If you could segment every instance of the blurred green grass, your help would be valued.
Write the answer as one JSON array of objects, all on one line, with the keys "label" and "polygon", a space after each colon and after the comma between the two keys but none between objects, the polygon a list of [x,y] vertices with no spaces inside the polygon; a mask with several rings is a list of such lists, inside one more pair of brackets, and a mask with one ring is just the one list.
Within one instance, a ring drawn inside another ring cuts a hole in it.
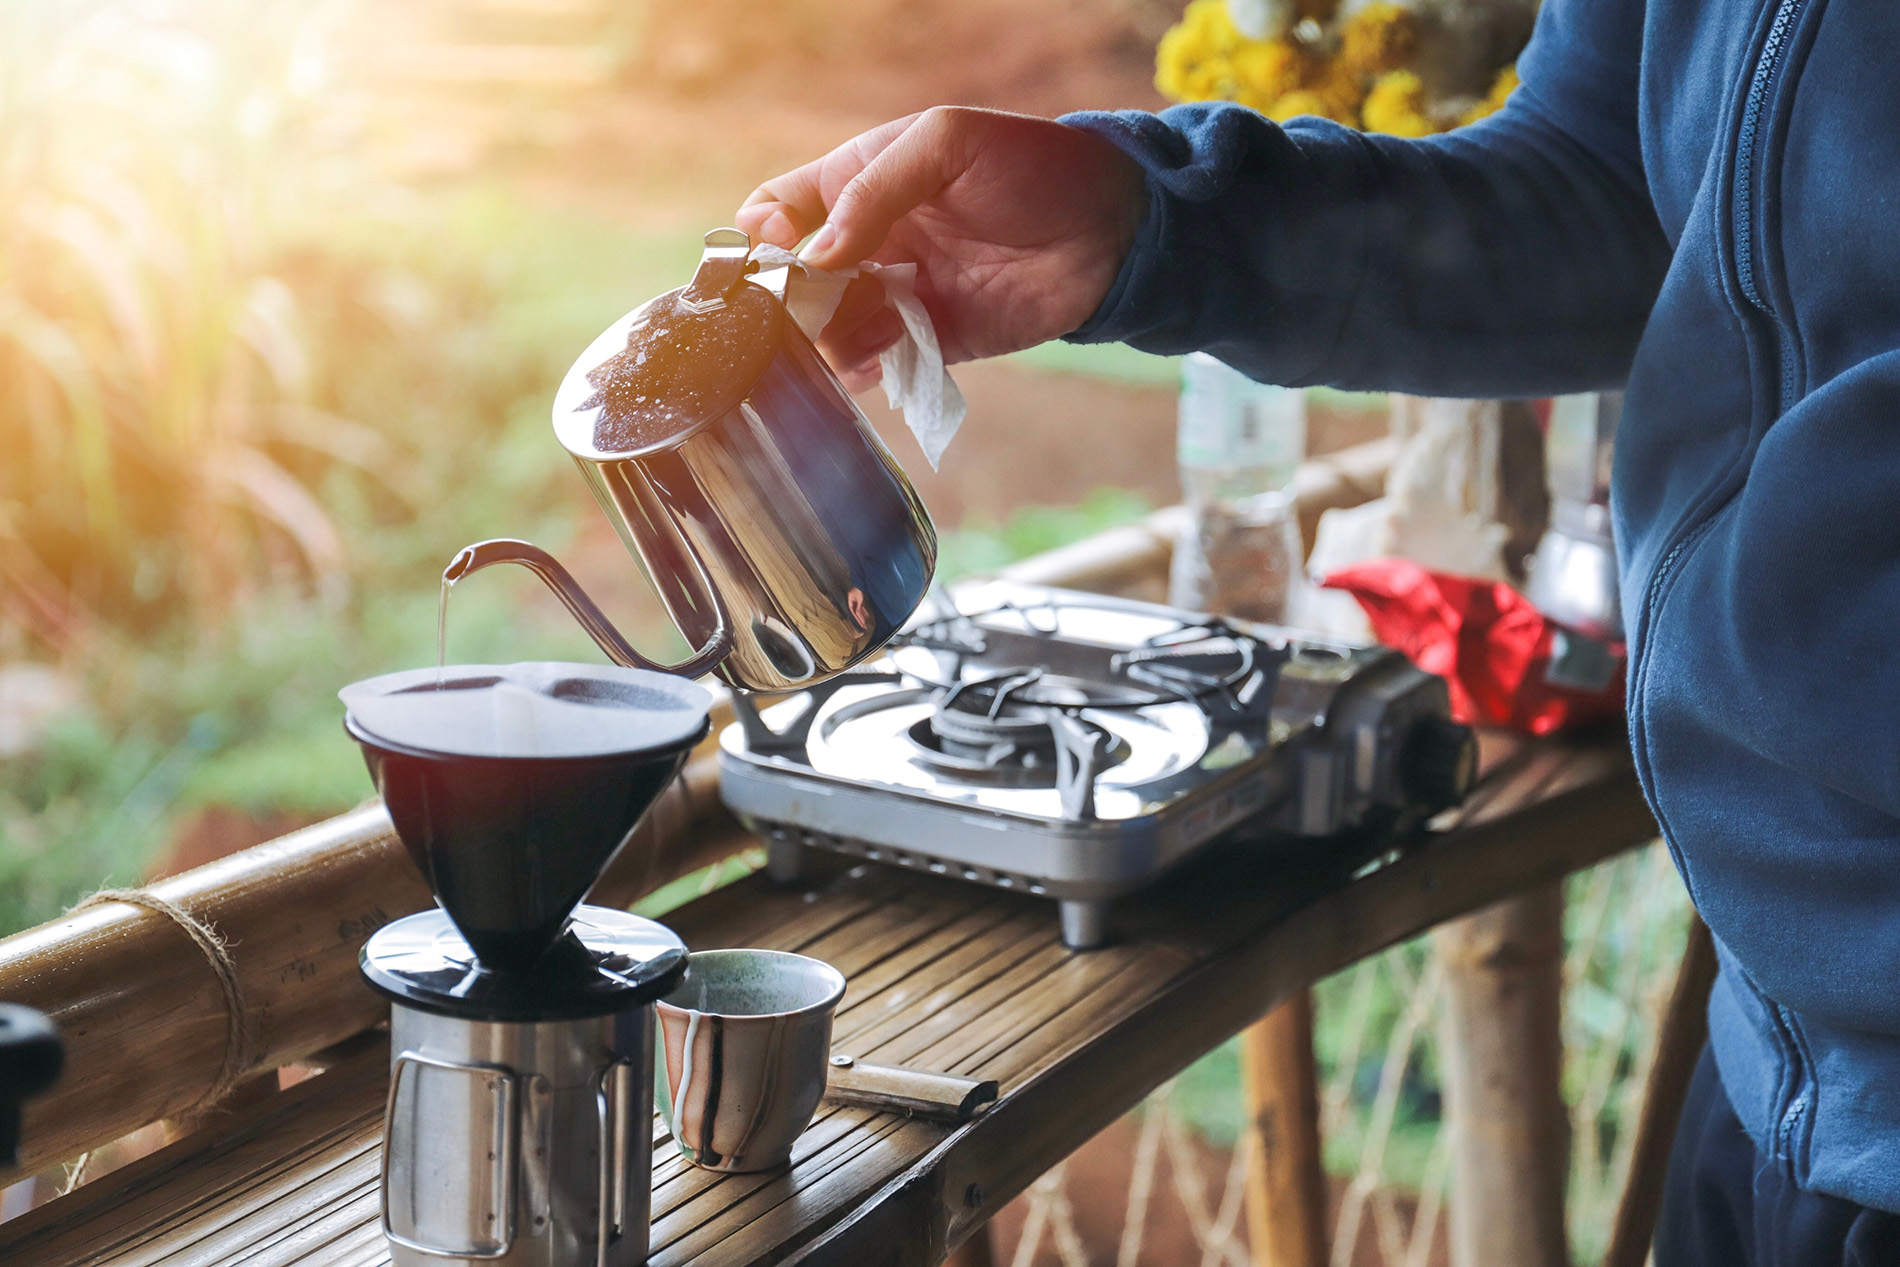
[{"label": "blurred green grass", "polygon": [[[362,240],[329,244],[320,262],[294,241],[287,252],[328,325],[313,341],[333,363],[334,408],[396,439],[405,458],[400,472],[326,469],[313,490],[337,524],[348,562],[346,587],[318,588],[288,576],[264,577],[230,598],[210,621],[195,612],[123,628],[99,621],[86,648],[63,657],[84,686],[85,705],[59,722],[38,749],[0,763],[0,933],[40,921],[96,885],[134,881],[158,854],[179,817],[204,804],[310,817],[344,810],[370,792],[358,755],[341,734],[334,692],[343,682],[434,658],[438,570],[459,545],[481,536],[520,535],[563,549],[590,505],[576,491],[569,462],[546,435],[545,404],[572,354],[637,296],[664,288],[694,256],[669,236],[648,237],[529,205],[500,189],[460,191],[411,223],[352,226]],[[450,651],[459,660],[597,657],[591,642],[557,616],[524,614],[517,587],[467,586],[455,598]],[[390,496],[390,481],[404,484],[407,499]],[[364,320],[361,307],[377,305],[379,320]]]},{"label": "blurred green grass", "polygon": [[946,583],[974,574],[993,571],[1008,564],[1088,537],[1106,529],[1135,521],[1155,508],[1144,497],[1121,488],[1101,487],[1089,494],[1080,505],[1069,507],[1026,507],[999,522],[979,518],[941,532],[937,579]]},{"label": "blurred green grass", "polygon": [[[352,679],[433,659],[438,570],[458,546],[483,536],[522,535],[563,550],[587,509],[565,455],[546,435],[546,406],[573,353],[629,305],[687,276],[698,251],[692,234],[635,230],[534,201],[502,172],[425,186],[396,185],[297,130],[315,104],[287,90],[285,60],[308,4],[206,0],[175,12],[112,3],[7,9],[0,24],[0,220],[13,238],[0,266],[0,440],[14,456],[0,467],[0,660],[54,663],[83,698],[26,751],[0,760],[0,934],[41,921],[95,886],[139,880],[193,809],[224,805],[262,816],[316,817],[350,807],[371,790],[357,754],[341,733],[335,688]],[[596,657],[580,631],[501,581],[457,593],[450,650],[459,660]]]}]

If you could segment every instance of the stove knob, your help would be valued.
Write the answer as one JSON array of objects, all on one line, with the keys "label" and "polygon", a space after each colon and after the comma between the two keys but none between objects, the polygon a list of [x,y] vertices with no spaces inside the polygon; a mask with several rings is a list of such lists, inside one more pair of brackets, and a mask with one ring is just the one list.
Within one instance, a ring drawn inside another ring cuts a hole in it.
[{"label": "stove knob", "polygon": [[1478,746],[1473,729],[1443,717],[1431,716],[1417,720],[1408,733],[1400,756],[1399,769],[1401,785],[1408,798],[1428,809],[1442,809],[1462,803],[1476,781],[1478,765]]}]

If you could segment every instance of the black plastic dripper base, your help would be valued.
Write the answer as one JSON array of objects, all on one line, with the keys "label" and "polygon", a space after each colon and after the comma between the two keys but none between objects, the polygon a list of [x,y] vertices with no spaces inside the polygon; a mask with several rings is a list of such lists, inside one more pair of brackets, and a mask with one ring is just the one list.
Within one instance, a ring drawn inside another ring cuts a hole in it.
[{"label": "black plastic dripper base", "polygon": [[439,909],[421,912],[391,923],[373,935],[360,954],[360,969],[371,988],[399,1005],[480,1022],[533,1022],[583,1019],[620,1012],[649,1002],[671,990],[681,980],[687,963],[687,949],[678,937],[659,923],[616,910],[584,905],[576,909],[567,928],[534,966],[525,970],[496,969],[479,959],[446,912]]}]

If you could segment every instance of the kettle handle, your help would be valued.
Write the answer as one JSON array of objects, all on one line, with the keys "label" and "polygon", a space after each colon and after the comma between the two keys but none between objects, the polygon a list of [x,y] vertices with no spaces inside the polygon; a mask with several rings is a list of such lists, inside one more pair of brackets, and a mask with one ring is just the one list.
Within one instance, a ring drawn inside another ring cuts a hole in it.
[{"label": "kettle handle", "polygon": [[513,539],[491,539],[467,546],[457,553],[443,572],[443,580],[451,585],[473,572],[500,563],[513,563],[526,568],[542,579],[606,655],[618,665],[695,678],[713,670],[734,647],[731,620],[697,553],[689,550],[702,587],[713,607],[717,626],[704,645],[682,662],[666,666],[642,656],[615,628],[565,568],[547,552],[527,542]]}]

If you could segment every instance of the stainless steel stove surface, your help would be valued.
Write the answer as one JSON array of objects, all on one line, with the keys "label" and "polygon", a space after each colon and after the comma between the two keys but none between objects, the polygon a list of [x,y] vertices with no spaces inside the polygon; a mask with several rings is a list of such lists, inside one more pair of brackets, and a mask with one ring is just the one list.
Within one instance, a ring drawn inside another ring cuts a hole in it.
[{"label": "stainless steel stove surface", "polygon": [[1470,730],[1449,720],[1446,684],[1390,651],[1319,639],[1268,626],[1232,624],[1152,604],[999,581],[971,587],[919,614],[879,660],[763,708],[735,692],[736,723],[720,739],[722,798],[767,843],[771,869],[781,879],[796,878],[807,849],[822,848],[1058,899],[1065,941],[1079,949],[1106,941],[1110,903],[1216,839],[1243,831],[1279,842],[1306,836],[1315,851],[1357,830],[1414,820],[1462,800],[1476,769]]}]

